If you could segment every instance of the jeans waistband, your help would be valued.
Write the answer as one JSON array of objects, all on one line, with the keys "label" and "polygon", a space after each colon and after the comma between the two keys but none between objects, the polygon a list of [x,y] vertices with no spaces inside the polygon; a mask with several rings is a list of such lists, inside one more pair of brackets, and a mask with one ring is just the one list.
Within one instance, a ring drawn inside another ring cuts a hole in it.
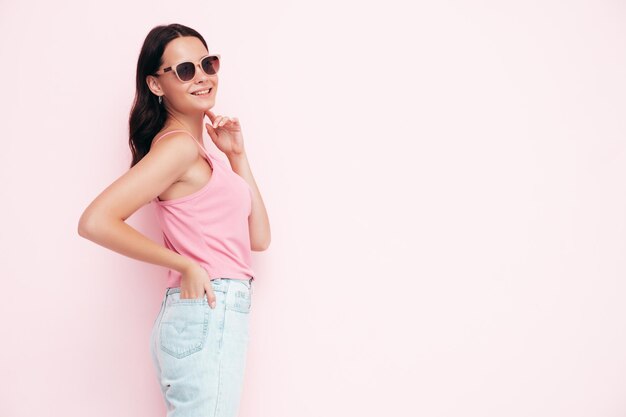
[{"label": "jeans waistband", "polygon": [[[249,278],[251,279],[246,280],[230,278],[216,278],[211,280],[212,286],[215,291],[227,292],[230,285],[235,285],[242,284],[251,290],[252,288],[252,282],[254,279],[254,277]],[[182,289],[179,287],[168,287],[165,296],[167,296],[173,293],[179,293]]]}]

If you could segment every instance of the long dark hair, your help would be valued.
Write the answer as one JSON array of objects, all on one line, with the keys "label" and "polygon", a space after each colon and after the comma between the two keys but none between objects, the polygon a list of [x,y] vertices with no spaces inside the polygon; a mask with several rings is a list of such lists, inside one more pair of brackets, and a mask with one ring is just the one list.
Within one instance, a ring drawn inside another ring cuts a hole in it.
[{"label": "long dark hair", "polygon": [[198,38],[208,50],[207,44],[203,37],[196,30],[180,24],[158,25],[150,31],[145,39],[138,58],[136,77],[136,93],[129,119],[129,144],[132,154],[131,168],[137,163],[148,153],[153,137],[164,127],[167,117],[167,112],[163,104],[159,103],[157,96],[152,93],[147,84],[146,77],[155,73],[162,64],[162,56],[165,48],[169,42],[176,38],[186,36],[193,36]]}]

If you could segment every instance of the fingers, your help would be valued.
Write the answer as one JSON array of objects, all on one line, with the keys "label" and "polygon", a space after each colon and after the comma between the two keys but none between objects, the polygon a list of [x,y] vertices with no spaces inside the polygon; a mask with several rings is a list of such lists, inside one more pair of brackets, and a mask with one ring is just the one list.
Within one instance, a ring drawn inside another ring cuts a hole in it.
[{"label": "fingers", "polygon": [[212,127],[217,127],[217,123],[221,117],[222,116],[217,116],[212,112],[210,110],[206,110],[205,113],[209,118],[211,126]]},{"label": "fingers", "polygon": [[190,295],[193,293],[199,294],[201,292],[199,291],[193,291],[183,290],[181,289],[179,296],[180,299],[196,299],[201,298],[204,296]]},{"label": "fingers", "polygon": [[209,123],[205,123],[205,125],[207,132],[209,135],[213,140],[217,140],[217,134],[215,131],[213,126]]},{"label": "fingers", "polygon": [[213,128],[217,128],[221,127],[230,122],[234,124],[238,124],[239,122],[238,118],[234,117],[230,117],[219,115],[216,116],[211,113],[213,117],[210,117],[211,122],[209,126]]},{"label": "fingers", "polygon": [[228,118],[224,116],[218,115],[213,121],[213,126],[217,128],[223,126],[224,122],[224,120],[227,120]]},{"label": "fingers", "polygon": [[215,308],[216,304],[216,297],[212,287],[212,283],[208,283],[208,287],[205,287],[206,297],[207,295],[207,301],[209,305],[211,308]]}]

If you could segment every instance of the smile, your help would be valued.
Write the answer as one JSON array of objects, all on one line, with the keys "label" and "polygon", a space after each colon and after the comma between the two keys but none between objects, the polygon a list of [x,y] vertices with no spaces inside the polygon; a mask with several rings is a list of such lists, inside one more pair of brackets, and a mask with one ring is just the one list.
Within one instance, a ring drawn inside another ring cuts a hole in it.
[{"label": "smile", "polygon": [[207,89],[209,90],[204,90],[192,93],[190,93],[197,96],[201,96],[210,94],[212,90],[212,88]]}]

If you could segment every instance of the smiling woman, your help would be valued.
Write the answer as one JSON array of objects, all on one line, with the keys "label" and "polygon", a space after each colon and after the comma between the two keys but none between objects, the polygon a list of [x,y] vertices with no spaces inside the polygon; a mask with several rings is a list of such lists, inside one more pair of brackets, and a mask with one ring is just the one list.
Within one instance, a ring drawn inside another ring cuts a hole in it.
[{"label": "smiling woman", "polygon": [[[245,365],[254,275],[251,250],[266,250],[270,241],[269,219],[252,174],[244,147],[241,126],[237,118],[216,115],[210,110],[215,104],[221,55],[210,54],[206,42],[197,31],[179,24],[154,27],[148,34],[138,57],[135,99],[129,121],[130,144],[132,159],[130,170],[104,190],[85,210],[79,222],[78,232],[82,236],[124,255],[168,268],[167,283],[160,311],[153,325],[150,341],[150,352],[169,415],[186,416],[213,415],[225,417],[237,415]],[[129,216],[147,203],[153,203],[163,234],[163,245],[158,245],[125,223]],[[227,156],[228,162],[203,145],[202,132],[205,117],[209,118],[206,129],[215,146]]]}]

